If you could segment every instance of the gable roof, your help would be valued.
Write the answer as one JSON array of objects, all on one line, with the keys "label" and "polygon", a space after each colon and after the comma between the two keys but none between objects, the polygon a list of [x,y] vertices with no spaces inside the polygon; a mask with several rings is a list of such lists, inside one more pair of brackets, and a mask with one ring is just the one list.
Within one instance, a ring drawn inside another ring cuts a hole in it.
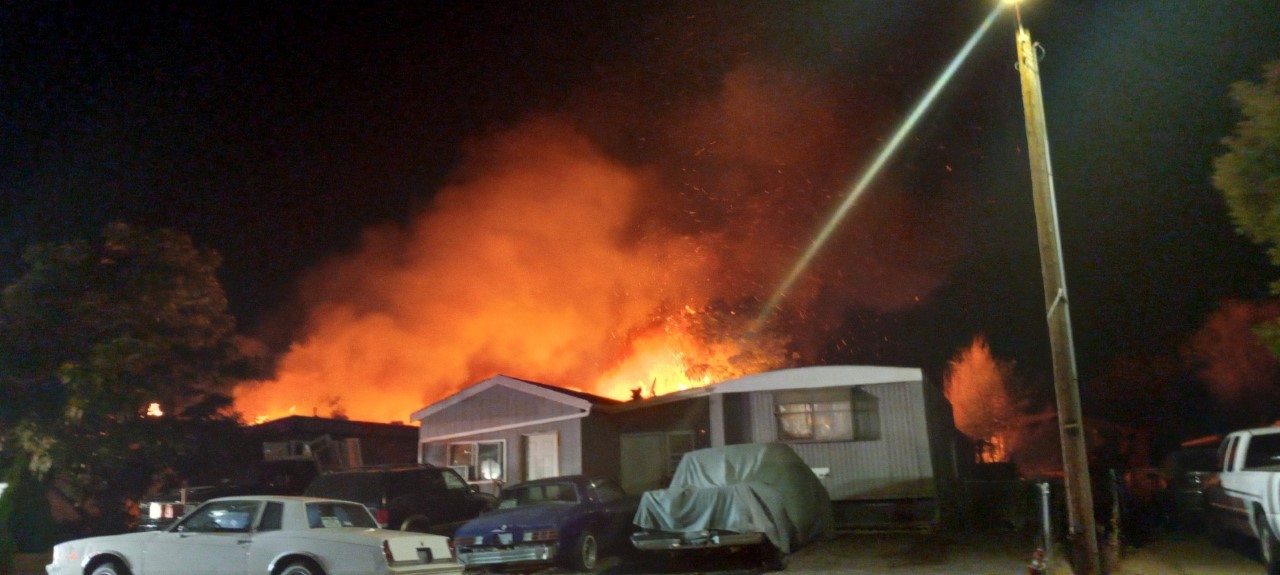
[{"label": "gable roof", "polygon": [[409,419],[419,422],[430,416],[495,387],[503,387],[569,406],[589,413],[592,406],[617,405],[618,401],[564,388],[514,378],[500,374],[481,381],[446,398],[412,413]]}]

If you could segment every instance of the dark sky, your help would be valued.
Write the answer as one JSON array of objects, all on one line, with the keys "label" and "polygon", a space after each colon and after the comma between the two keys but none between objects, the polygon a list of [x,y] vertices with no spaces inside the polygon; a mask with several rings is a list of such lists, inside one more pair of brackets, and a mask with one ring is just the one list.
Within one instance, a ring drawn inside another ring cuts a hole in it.
[{"label": "dark sky", "polygon": [[[92,236],[111,220],[176,228],[225,256],[222,278],[234,312],[248,332],[286,307],[301,275],[342,251],[354,250],[369,227],[407,222],[431,204],[434,191],[451,180],[470,143],[539,115],[568,116],[620,161],[677,171],[677,138],[660,139],[651,126],[677,124],[681,109],[717,91],[742,64],[803,71],[839,88],[848,105],[835,117],[859,117],[859,130],[830,147],[848,155],[842,177],[851,180],[992,7],[986,0],[939,8],[937,2],[271,2],[265,3],[5,2],[0,19],[0,279],[12,279],[25,244]],[[1235,235],[1211,181],[1211,162],[1237,117],[1226,92],[1232,81],[1256,78],[1262,63],[1280,57],[1280,13],[1273,0],[1201,1],[1136,0],[1106,1],[1033,0],[1023,8],[1024,21],[1044,48],[1042,71],[1081,379],[1101,374],[1115,353],[1171,354],[1224,298],[1261,298],[1272,275],[1261,251]],[[910,220],[921,228],[944,227],[959,251],[919,306],[850,305],[818,335],[829,361],[920,365],[935,374],[976,333],[986,333],[997,356],[1018,361],[1033,379],[1047,377],[1047,338],[1010,13],[998,21],[886,171],[886,179],[939,206]],[[702,158],[692,145],[682,157]]]}]

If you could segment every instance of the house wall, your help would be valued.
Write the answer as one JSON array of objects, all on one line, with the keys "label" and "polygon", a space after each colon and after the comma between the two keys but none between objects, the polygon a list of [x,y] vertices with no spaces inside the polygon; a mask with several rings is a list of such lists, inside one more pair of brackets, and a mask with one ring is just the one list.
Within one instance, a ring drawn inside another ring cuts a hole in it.
[{"label": "house wall", "polygon": [[494,386],[422,419],[421,437],[435,437],[467,432],[478,427],[493,428],[561,417],[567,417],[580,413],[578,408],[502,386]]},{"label": "house wall", "polygon": [[[937,495],[923,384],[919,381],[866,385],[858,387],[877,397],[880,409],[881,439],[868,441],[806,442],[787,442],[811,467],[830,469],[823,481],[833,501],[854,501],[923,498],[931,498]],[[747,397],[726,401],[726,440],[736,435],[730,429],[745,429],[748,442],[773,442],[778,440],[774,410],[773,392],[733,394]],[[731,403],[747,406],[745,412],[730,409]]]},{"label": "house wall", "polygon": [[[494,432],[461,435],[434,441],[422,441],[420,445],[421,462],[447,467],[447,446],[452,443],[501,440],[506,442],[504,469],[504,482],[515,483],[524,480],[524,436],[543,433],[556,433],[558,438],[558,462],[560,474],[564,475],[584,473],[582,453],[584,419],[579,418],[548,423],[517,427]],[[424,434],[439,435],[433,427],[428,429],[424,422]]]},{"label": "house wall", "polygon": [[621,464],[617,426],[608,415],[596,411],[582,420],[581,447],[581,460],[582,474],[607,477],[619,482]]},{"label": "house wall", "polygon": [[668,483],[675,464],[686,450],[710,447],[710,423],[709,398],[704,396],[644,406],[639,409],[617,411],[611,414],[617,432],[610,450],[620,454],[617,466],[620,485],[630,493],[637,494],[647,490],[665,487]]}]

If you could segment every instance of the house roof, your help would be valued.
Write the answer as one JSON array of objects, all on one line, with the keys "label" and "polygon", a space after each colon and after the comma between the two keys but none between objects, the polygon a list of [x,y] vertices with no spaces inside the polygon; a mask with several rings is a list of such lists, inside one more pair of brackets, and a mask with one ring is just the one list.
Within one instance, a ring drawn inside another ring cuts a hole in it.
[{"label": "house roof", "polygon": [[574,390],[519,379],[503,375],[496,375],[462,390],[442,400],[414,412],[410,417],[412,421],[421,421],[435,413],[439,412],[487,390],[497,387],[504,387],[570,406],[582,410],[585,414],[594,406],[602,406],[617,405],[619,401]]},{"label": "house roof", "polygon": [[379,436],[402,437],[415,437],[419,434],[417,426],[401,424],[358,421],[333,418],[295,415],[254,425],[248,427],[249,432],[258,436],[277,436],[281,437],[296,436],[314,436],[327,434],[345,437],[368,437]]},{"label": "house roof", "polygon": [[852,386],[915,381],[923,381],[923,371],[918,368],[875,366],[812,366],[771,371],[742,377],[708,386],[710,393],[715,394],[814,388]]},{"label": "house roof", "polygon": [[923,381],[923,371],[918,368],[875,366],[812,366],[764,372],[705,386],[662,395],[646,399],[619,403],[604,408],[609,411],[619,412],[693,398],[717,394],[856,386],[898,382]]}]

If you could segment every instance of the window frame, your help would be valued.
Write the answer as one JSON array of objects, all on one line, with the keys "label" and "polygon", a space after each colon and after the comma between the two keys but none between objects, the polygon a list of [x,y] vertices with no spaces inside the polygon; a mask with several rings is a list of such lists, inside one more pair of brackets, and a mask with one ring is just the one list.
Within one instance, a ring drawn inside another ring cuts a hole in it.
[{"label": "window frame", "polygon": [[[447,467],[456,471],[468,482],[493,481],[505,482],[507,475],[507,441],[503,439],[491,439],[453,442],[447,443],[445,447],[445,462]],[[498,456],[496,460],[500,467],[500,471],[497,477],[486,478],[481,476],[481,472],[479,468],[481,461],[481,446],[489,447],[497,446]],[[455,461],[454,453],[455,447],[470,446],[470,461],[464,464]],[[466,472],[461,471],[465,465]]]},{"label": "window frame", "polygon": [[[773,412],[776,440],[791,443],[821,443],[880,440],[882,436],[879,397],[859,387],[837,387],[800,390],[790,390],[773,392]],[[839,430],[839,434],[824,434],[820,432],[820,421],[824,418],[832,418],[832,427]],[[801,433],[793,433],[787,430],[796,428],[795,421],[800,421]]]}]

